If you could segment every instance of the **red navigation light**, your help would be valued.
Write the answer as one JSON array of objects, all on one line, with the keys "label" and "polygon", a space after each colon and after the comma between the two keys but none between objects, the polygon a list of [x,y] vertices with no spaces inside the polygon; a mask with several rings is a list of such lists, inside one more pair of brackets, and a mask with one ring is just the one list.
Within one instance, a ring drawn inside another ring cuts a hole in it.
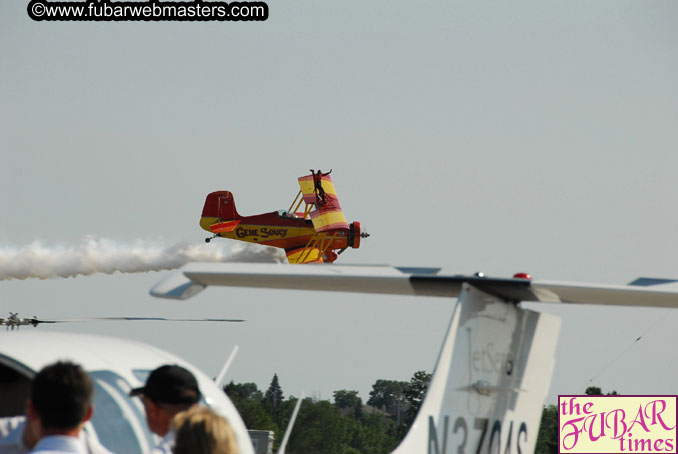
[{"label": "red navigation light", "polygon": [[515,274],[514,274],[513,278],[531,280],[532,278],[531,274],[522,272],[520,272]]}]

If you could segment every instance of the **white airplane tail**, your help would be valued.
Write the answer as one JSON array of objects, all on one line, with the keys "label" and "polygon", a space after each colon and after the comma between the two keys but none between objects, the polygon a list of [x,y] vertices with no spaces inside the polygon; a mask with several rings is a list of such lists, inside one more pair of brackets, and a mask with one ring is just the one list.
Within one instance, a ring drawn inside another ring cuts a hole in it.
[{"label": "white airplane tail", "polygon": [[465,453],[517,454],[533,452],[539,427],[543,403],[547,393],[554,364],[554,355],[560,322],[556,317],[520,308],[517,304],[504,301],[465,284],[457,304],[424,401],[410,430],[393,454],[414,453],[442,454]]}]

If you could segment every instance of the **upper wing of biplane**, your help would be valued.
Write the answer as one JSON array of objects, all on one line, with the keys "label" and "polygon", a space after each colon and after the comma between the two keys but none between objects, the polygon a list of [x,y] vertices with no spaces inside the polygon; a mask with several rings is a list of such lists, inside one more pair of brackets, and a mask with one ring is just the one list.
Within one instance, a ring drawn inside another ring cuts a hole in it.
[{"label": "upper wing of biplane", "polygon": [[316,208],[309,213],[316,232],[325,232],[334,229],[348,229],[349,225],[339,203],[338,197],[330,175],[326,174],[315,175],[311,174],[298,178],[304,202],[308,205],[314,204]]},{"label": "upper wing of biplane", "polygon": [[[337,254],[332,249],[348,247],[348,237],[353,234],[339,203],[336,191],[329,173],[318,172],[298,178],[302,198],[298,203],[305,202],[306,206],[304,216],[310,217],[315,233],[303,247],[286,249],[289,264],[305,263],[332,262],[337,259]],[[346,245],[337,247],[334,241],[344,241]],[[354,248],[355,243],[351,242]]]}]

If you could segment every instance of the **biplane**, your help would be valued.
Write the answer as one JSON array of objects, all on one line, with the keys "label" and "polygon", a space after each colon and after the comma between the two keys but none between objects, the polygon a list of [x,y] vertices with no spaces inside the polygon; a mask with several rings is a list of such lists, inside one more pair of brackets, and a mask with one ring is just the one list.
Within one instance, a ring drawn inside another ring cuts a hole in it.
[{"label": "biplane", "polygon": [[288,210],[280,210],[252,216],[242,216],[237,212],[232,192],[226,191],[216,191],[207,195],[199,225],[205,230],[214,235],[205,239],[206,243],[216,237],[227,238],[281,248],[285,250],[289,263],[333,262],[348,248],[358,248],[362,239],[369,236],[361,227],[359,222],[348,223],[340,205],[334,185],[329,174],[311,170],[311,174],[297,178],[300,189]]}]

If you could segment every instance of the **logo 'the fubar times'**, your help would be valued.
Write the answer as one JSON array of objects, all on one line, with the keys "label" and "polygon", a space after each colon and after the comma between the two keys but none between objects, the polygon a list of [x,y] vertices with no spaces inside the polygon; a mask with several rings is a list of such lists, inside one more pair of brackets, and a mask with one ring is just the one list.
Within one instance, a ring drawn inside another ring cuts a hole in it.
[{"label": "logo 'the fubar times'", "polygon": [[613,454],[649,453],[660,454],[677,453],[677,432],[676,428],[678,396],[612,396],[560,395],[558,400],[559,422],[559,453],[564,454]]}]

